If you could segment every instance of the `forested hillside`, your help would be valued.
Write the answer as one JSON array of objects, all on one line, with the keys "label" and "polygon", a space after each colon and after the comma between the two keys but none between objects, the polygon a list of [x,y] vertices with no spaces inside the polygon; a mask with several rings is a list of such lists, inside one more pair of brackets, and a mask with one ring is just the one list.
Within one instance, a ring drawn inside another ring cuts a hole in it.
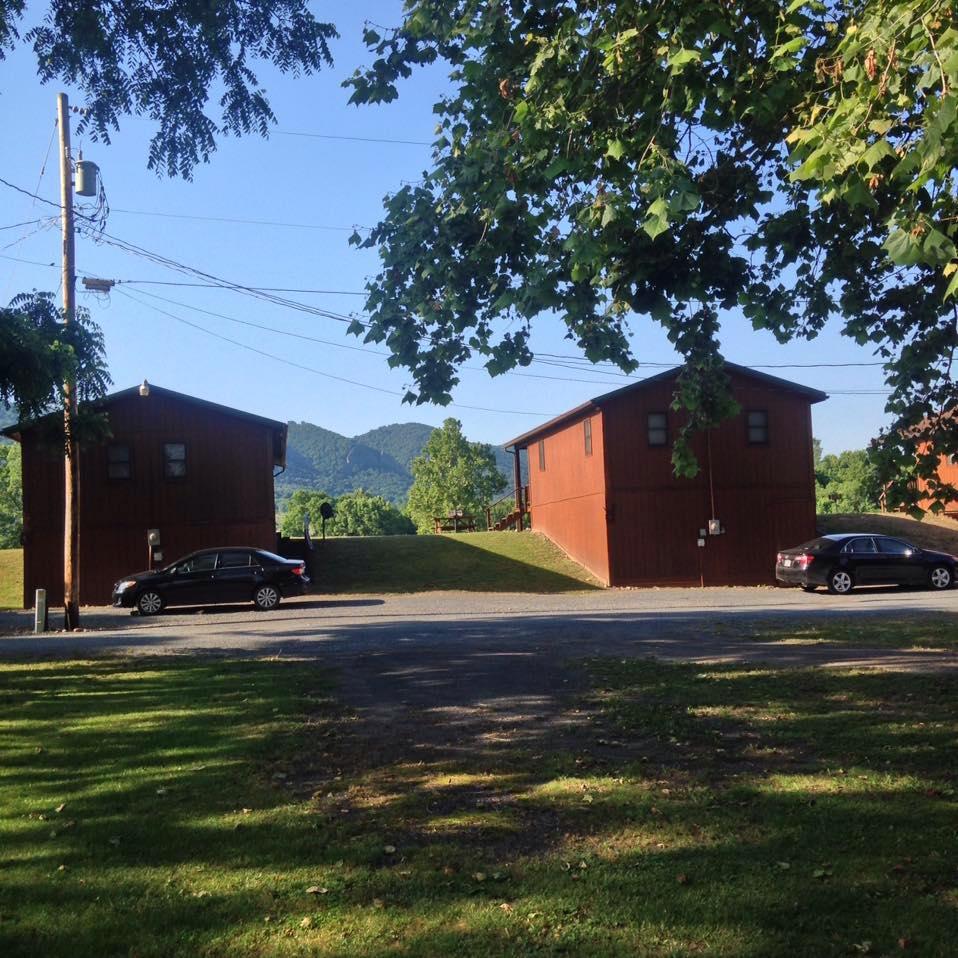
[{"label": "forested hillside", "polygon": [[[335,497],[359,488],[398,504],[403,504],[412,483],[411,462],[421,452],[433,430],[431,426],[419,423],[405,423],[383,426],[351,439],[308,422],[289,422],[287,470],[276,481],[276,497],[280,508],[296,488],[304,488],[324,491]],[[512,485],[512,456],[500,447],[495,447],[497,465]]]}]

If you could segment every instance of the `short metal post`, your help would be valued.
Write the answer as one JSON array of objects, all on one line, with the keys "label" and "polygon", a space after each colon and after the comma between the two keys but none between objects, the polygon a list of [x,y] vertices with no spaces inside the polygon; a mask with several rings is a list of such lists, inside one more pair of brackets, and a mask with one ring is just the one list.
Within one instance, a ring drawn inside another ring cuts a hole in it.
[{"label": "short metal post", "polygon": [[47,631],[47,597],[46,590],[41,588],[36,590],[35,595],[35,612],[34,633],[39,634]]}]

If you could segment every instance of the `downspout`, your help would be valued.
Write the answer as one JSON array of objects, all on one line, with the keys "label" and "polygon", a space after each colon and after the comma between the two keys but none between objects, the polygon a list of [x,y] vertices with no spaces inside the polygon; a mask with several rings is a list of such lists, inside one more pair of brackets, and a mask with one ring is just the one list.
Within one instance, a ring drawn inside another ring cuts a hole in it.
[{"label": "downspout", "polygon": [[518,447],[513,447],[511,451],[514,457],[514,472],[515,502],[517,514],[517,531],[523,531],[523,521],[524,507],[521,480],[521,471],[520,452]]},{"label": "downspout", "polygon": [[715,519],[717,515],[715,505],[715,501],[712,462],[711,441],[711,427],[706,431],[707,453],[707,464],[709,488],[710,506],[711,513],[709,519]]}]

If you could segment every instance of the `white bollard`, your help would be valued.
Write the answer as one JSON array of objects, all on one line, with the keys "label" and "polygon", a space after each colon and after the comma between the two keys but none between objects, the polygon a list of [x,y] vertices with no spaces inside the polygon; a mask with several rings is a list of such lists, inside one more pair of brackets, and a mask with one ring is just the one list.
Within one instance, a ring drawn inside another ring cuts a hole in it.
[{"label": "white bollard", "polygon": [[45,589],[37,589],[35,593],[35,614],[34,633],[37,634],[47,631],[47,595]]}]

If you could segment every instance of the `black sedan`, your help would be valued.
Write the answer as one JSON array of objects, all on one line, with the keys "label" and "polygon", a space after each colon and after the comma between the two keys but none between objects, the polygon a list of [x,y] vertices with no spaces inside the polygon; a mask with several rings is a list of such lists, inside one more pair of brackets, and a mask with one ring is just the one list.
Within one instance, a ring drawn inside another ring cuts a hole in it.
[{"label": "black sedan", "polygon": [[275,608],[282,597],[305,594],[309,581],[303,560],[290,560],[264,550],[234,547],[230,548],[201,550],[186,556],[161,570],[137,573],[124,578],[114,584],[113,606],[135,608],[141,615],[152,615],[160,612],[167,605],[198,605],[252,601],[258,609],[267,610]]},{"label": "black sedan", "polygon": [[923,585],[940,591],[952,587],[955,581],[958,558],[948,554],[921,549],[905,541],[892,537],[862,533],[823,536],[779,553],[777,557],[776,578],[783,585],[798,586],[809,592],[824,585],[831,593],[846,594],[861,585]]}]

